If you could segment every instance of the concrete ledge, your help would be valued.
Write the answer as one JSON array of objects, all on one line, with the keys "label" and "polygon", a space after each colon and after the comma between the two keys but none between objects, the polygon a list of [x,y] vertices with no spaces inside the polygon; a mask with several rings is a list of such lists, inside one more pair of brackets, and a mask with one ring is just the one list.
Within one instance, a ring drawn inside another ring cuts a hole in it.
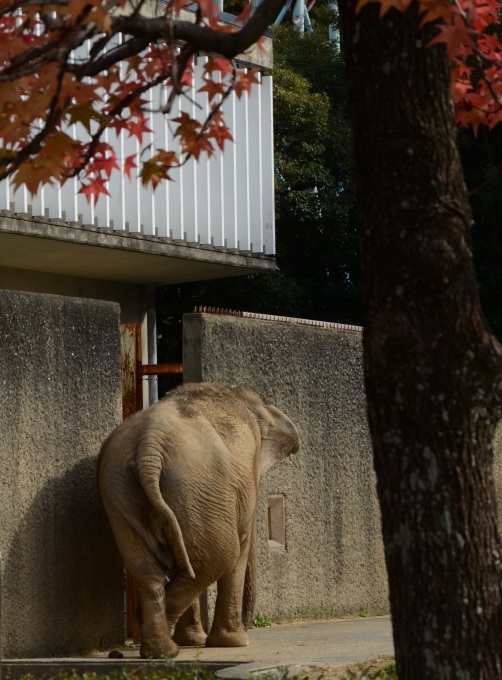
[{"label": "concrete ledge", "polygon": [[261,677],[270,680],[286,680],[294,678],[300,678],[313,668],[323,667],[322,663],[299,664],[275,666],[266,665],[255,663],[251,663],[218,670],[216,676],[230,680],[245,680],[248,678],[254,678]]},{"label": "concrete ledge", "polygon": [[191,244],[137,234],[122,233],[40,219],[5,215],[0,217],[0,266],[72,276],[133,283],[143,285],[154,283],[159,285],[251,273],[255,271],[275,270],[275,258],[267,255],[230,253],[225,249],[199,244]]}]

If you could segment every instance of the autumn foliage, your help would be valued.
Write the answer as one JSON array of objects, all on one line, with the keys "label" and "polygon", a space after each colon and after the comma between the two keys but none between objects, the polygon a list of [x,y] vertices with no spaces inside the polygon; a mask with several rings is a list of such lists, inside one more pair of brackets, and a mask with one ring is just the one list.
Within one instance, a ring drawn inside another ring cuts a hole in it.
[{"label": "autumn foliage", "polygon": [[[222,104],[233,89],[239,96],[257,82],[256,71],[239,71],[232,60],[238,49],[256,41],[281,5],[283,0],[263,0],[263,7],[251,18],[251,4],[237,20],[244,30],[218,22],[219,11],[212,0],[196,0],[190,7],[197,9],[191,22],[180,16],[190,0],[169,0],[166,4],[148,0],[60,0],[47,2],[28,0],[0,0],[0,179],[11,175],[16,187],[24,183],[32,194],[44,183],[65,182],[69,177],[81,176],[81,190],[89,199],[107,191],[107,181],[114,170],[128,175],[139,172],[143,183],[155,185],[169,177],[170,169],[189,158],[213,153],[232,138],[222,114]],[[483,122],[491,127],[502,119],[502,79],[500,75],[502,48],[499,38],[499,0],[359,0],[358,12],[369,2],[380,2],[382,15],[393,9],[405,11],[412,2],[418,2],[423,22],[436,22],[438,31],[432,42],[444,42],[452,62],[453,86],[458,123],[476,128]],[[177,150],[154,148],[147,157],[134,154],[118,159],[113,146],[105,141],[105,131],[128,134],[141,142],[148,131],[148,90],[162,88],[161,110],[168,116],[175,98],[184,96],[191,83],[193,58],[200,51],[210,55],[204,70],[204,81],[198,92],[207,95],[210,113],[203,121],[183,112],[171,119],[174,133],[179,142]],[[228,33],[243,33],[253,21],[259,28],[240,43],[230,44]],[[146,1],[155,3],[154,17],[145,17]]]},{"label": "autumn foliage", "polygon": [[379,2],[381,17],[394,8],[404,13],[413,2],[417,2],[421,16],[421,25],[433,22],[437,23],[437,34],[430,44],[444,43],[452,65],[452,80],[457,122],[465,127],[471,125],[476,133],[480,124],[485,124],[491,128],[502,120],[502,53],[500,16],[501,6],[499,0],[358,0],[358,11],[370,2]]},{"label": "autumn foliage", "polygon": [[[62,182],[79,174],[82,178],[82,192],[90,199],[107,192],[106,183],[114,169],[129,175],[138,169],[143,182],[155,186],[163,179],[169,179],[169,170],[191,156],[210,155],[232,138],[222,116],[222,104],[233,89],[239,97],[257,81],[256,70],[238,70],[231,59],[212,54],[204,67],[203,84],[199,91],[207,94],[209,115],[198,121],[183,111],[171,120],[173,132],[179,143],[176,150],[153,149],[145,159],[132,155],[118,159],[112,145],[106,142],[104,133],[119,133],[123,130],[142,144],[144,133],[149,132],[148,119],[152,106],[145,94],[155,87],[159,107],[168,115],[175,97],[183,97],[192,82],[192,65],[197,46],[177,40],[173,27],[187,23],[178,19],[188,0],[174,0],[160,6],[162,14],[150,19],[143,17],[144,1],[132,6],[128,0],[57,0],[53,2],[34,2],[30,0],[3,0],[0,4],[0,179],[12,175],[15,186],[25,184],[32,194],[44,183]],[[198,11],[191,30],[202,27],[219,34],[236,30],[234,26],[220,25],[216,19],[219,12],[212,0],[197,0]],[[248,7],[239,20],[245,21],[250,12]]]}]

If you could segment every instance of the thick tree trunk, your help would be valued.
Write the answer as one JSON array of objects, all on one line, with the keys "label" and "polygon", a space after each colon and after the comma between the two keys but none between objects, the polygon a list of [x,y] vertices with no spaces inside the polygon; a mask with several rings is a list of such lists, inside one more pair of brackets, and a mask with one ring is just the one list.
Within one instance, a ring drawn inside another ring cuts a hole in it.
[{"label": "thick tree trunk", "polygon": [[502,376],[502,349],[485,324],[480,308],[472,262],[469,233],[471,219],[455,139],[448,62],[443,47],[426,47],[435,29],[419,29],[415,6],[404,15],[392,10],[380,21],[376,6],[365,7],[358,16],[354,12],[355,0],[342,0],[340,6],[351,95],[364,273],[364,358],[369,421],[373,443],[389,582],[399,680],[502,679],[502,632],[501,543],[497,525],[496,501],[492,465],[492,437],[499,418]]}]

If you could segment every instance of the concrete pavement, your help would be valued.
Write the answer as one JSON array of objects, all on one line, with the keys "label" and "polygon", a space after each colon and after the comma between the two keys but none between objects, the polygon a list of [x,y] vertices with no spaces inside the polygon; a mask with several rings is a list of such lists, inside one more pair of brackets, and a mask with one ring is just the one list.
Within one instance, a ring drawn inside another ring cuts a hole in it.
[{"label": "concrete pavement", "polygon": [[390,617],[343,619],[319,622],[301,622],[289,624],[275,625],[270,628],[251,629],[249,633],[250,643],[249,647],[228,649],[216,648],[205,648],[198,650],[191,648],[181,648],[179,660],[198,659],[203,663],[207,661],[234,661],[241,667],[238,675],[231,669],[220,671],[219,675],[225,677],[245,677],[255,670],[295,665],[332,666],[359,662],[380,656],[393,654],[393,647]]},{"label": "concrete pavement", "polygon": [[[362,662],[378,656],[393,655],[393,646],[390,617],[373,617],[275,625],[269,628],[250,629],[250,646],[241,648],[182,648],[174,664],[185,665],[196,660],[225,678],[242,678],[284,667],[296,668],[308,666],[335,666]],[[32,660],[4,660],[3,669],[5,676],[18,677],[22,671],[47,676],[54,670],[56,675],[59,671],[74,669],[78,671],[90,670],[99,673],[105,673],[117,668],[136,668],[140,665],[158,666],[159,662],[140,660],[138,645],[127,645],[119,650],[125,655],[123,659],[107,659],[108,652],[99,652],[84,658]]]}]

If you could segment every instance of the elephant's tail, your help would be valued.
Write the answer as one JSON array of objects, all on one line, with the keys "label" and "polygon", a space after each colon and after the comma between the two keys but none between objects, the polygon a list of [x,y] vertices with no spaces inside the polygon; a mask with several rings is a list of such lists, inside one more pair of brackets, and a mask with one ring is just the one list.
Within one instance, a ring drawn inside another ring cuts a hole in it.
[{"label": "elephant's tail", "polygon": [[242,624],[247,629],[251,627],[254,616],[256,600],[256,518],[253,523],[251,542],[246,569],[242,605]]},{"label": "elephant's tail", "polygon": [[160,489],[160,477],[162,469],[162,456],[158,454],[155,450],[149,449],[148,450],[140,451],[136,459],[137,469],[137,474],[141,485],[149,501],[158,513],[167,521],[173,532],[177,546],[182,557],[186,570],[191,578],[195,578],[195,574],[188,555],[180,526],[174,513],[162,496]]}]

